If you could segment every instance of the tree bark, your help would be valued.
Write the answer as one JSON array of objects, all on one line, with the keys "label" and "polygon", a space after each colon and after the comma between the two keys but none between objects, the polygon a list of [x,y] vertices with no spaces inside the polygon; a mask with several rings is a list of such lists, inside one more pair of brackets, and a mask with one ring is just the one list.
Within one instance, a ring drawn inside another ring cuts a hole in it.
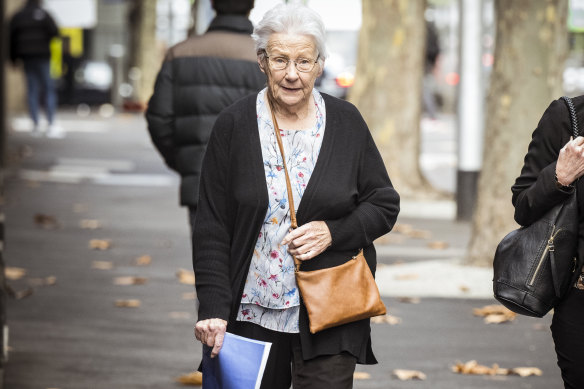
[{"label": "tree bark", "polygon": [[349,93],[349,100],[357,106],[368,124],[388,169],[392,182],[402,197],[409,198],[433,197],[436,193],[422,174],[419,162],[422,79],[423,79],[426,37],[424,13],[426,6],[426,0],[362,0],[363,18],[359,39],[359,47],[355,83]]},{"label": "tree bark", "polygon": [[141,72],[141,76],[136,85],[135,97],[139,103],[144,103],[149,99],[153,92],[154,82],[161,63],[160,52],[156,40],[156,6],[157,0],[133,0],[129,16],[131,40],[130,55],[130,67],[137,67]]},{"label": "tree bark", "polygon": [[498,243],[506,233],[517,227],[513,219],[514,210],[511,203],[511,187],[520,172],[532,133],[544,111],[551,101],[561,95],[563,65],[567,54],[568,37],[566,24],[568,0],[544,0],[540,1],[520,0],[495,0],[497,23],[495,57],[489,93],[487,97],[483,168],[479,179],[477,205],[473,218],[473,230],[466,262],[490,267]]}]

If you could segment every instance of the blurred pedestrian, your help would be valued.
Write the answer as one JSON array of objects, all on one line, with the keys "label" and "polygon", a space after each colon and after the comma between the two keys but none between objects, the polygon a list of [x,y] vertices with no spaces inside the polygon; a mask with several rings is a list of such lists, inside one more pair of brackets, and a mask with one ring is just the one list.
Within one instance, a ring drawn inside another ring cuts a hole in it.
[{"label": "blurred pedestrian", "polygon": [[[301,270],[313,270],[336,266],[347,261],[363,247],[370,269],[375,272],[376,256],[372,241],[391,230],[399,210],[399,196],[393,188],[380,155],[366,124],[357,109],[350,103],[319,92],[313,88],[316,78],[321,74],[326,56],[325,29],[320,16],[306,6],[281,4],[267,12],[254,30],[258,63],[268,80],[268,86],[257,94],[240,100],[220,114],[215,124],[203,164],[199,207],[193,235],[194,254],[193,258],[199,307],[195,335],[203,344],[212,348],[211,356],[219,354],[226,331],[272,344],[261,387],[267,389],[301,388],[337,389],[352,388],[355,365],[377,363],[372,351],[369,318],[310,334],[307,315],[295,279],[293,255],[302,261]],[[292,231],[285,170],[289,173],[299,228]],[[283,144],[285,163],[278,145],[280,136]]]},{"label": "blurred pedestrian", "polygon": [[62,129],[55,124],[55,116],[57,104],[57,97],[55,84],[50,74],[50,40],[59,35],[58,27],[51,15],[41,7],[41,0],[27,0],[26,4],[11,18],[9,27],[10,35],[10,58],[15,65],[19,59],[23,62],[27,85],[27,101],[31,118],[33,122],[33,133],[39,134],[39,107],[41,100],[45,107],[48,124],[48,136],[62,137]]},{"label": "blurred pedestrian", "polygon": [[265,77],[257,68],[254,46],[251,36],[253,26],[248,17],[255,0],[213,0],[212,5],[217,14],[204,35],[190,37],[169,49],[157,78],[153,94],[147,108],[146,117],[151,138],[167,165],[181,176],[180,193],[180,205],[188,207],[190,224],[192,229],[196,212],[199,189],[199,179],[203,157],[212,127],[220,111],[242,97],[252,93],[257,93],[265,84]]},{"label": "blurred pedestrian", "polygon": [[[579,214],[579,234],[578,255],[580,264],[584,255],[584,182],[578,179],[584,175],[584,137],[580,136],[573,140],[569,109],[562,100],[555,100],[546,110],[533,134],[521,173],[512,188],[515,211],[515,219],[521,226],[528,226],[545,215],[550,209],[568,199],[576,186]],[[574,389],[584,389],[584,312],[584,272],[555,309],[551,328],[558,360],[565,388]],[[584,95],[573,99],[579,123],[583,123],[581,113],[584,112]]]},{"label": "blurred pedestrian", "polygon": [[423,86],[422,100],[424,110],[430,119],[437,119],[437,106],[436,97],[434,92],[435,88],[435,71],[437,62],[440,52],[439,35],[433,23],[426,22],[426,41]]}]

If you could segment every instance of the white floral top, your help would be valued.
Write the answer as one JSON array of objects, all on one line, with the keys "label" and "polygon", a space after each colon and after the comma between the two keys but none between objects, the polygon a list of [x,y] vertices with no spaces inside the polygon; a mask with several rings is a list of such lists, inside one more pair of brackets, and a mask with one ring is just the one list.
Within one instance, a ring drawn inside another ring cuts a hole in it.
[{"label": "white floral top", "polygon": [[[257,116],[269,201],[268,209],[254,251],[243,292],[237,320],[252,322],[271,330],[290,333],[299,333],[298,321],[299,313],[299,293],[295,281],[293,257],[287,252],[287,247],[280,244],[291,226],[285,175],[283,169],[282,160],[273,127],[271,115],[267,107],[265,88],[257,95],[256,106]],[[315,166],[320,150],[324,133],[326,115],[324,101],[319,92],[313,89],[313,95],[316,107],[316,125],[312,128],[301,130],[280,130],[292,187],[295,207],[297,209]]]}]

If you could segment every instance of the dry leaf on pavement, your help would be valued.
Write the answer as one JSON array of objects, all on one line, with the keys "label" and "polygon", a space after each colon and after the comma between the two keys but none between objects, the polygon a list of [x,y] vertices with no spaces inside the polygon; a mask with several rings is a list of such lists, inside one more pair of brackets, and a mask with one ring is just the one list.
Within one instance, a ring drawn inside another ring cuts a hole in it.
[{"label": "dry leaf on pavement", "polygon": [[6,285],[6,290],[8,295],[13,298],[17,300],[18,300],[31,296],[34,292],[33,288],[28,288],[21,290],[15,291],[10,285]]},{"label": "dry leaf on pavement", "polygon": [[41,278],[31,278],[27,279],[27,283],[32,287],[48,286],[52,286],[56,284],[56,280],[57,280],[55,276],[47,276],[49,277]]},{"label": "dry leaf on pavement", "polygon": [[407,233],[406,234],[408,237],[416,239],[429,239],[432,237],[432,233],[430,231],[424,230],[419,230],[413,229]]},{"label": "dry leaf on pavement", "polygon": [[182,299],[185,300],[195,300],[196,296],[196,292],[187,292],[182,294]]},{"label": "dry leaf on pavement", "polygon": [[385,324],[396,325],[401,323],[401,318],[387,314],[385,315],[373,317],[370,319],[372,323],[379,324]]},{"label": "dry leaf on pavement", "polygon": [[150,255],[143,255],[135,259],[134,264],[140,266],[146,266],[151,264],[152,259]]},{"label": "dry leaf on pavement", "polygon": [[419,380],[426,380],[427,376],[423,372],[415,370],[394,369],[392,373],[395,377],[402,381],[418,379]]},{"label": "dry leaf on pavement", "polygon": [[472,313],[476,316],[480,316],[484,317],[485,323],[490,324],[498,324],[506,322],[512,321],[516,318],[516,314],[505,307],[501,305],[495,304],[493,305],[488,305],[481,308],[474,308]]},{"label": "dry leaf on pavement", "polygon": [[197,371],[195,372],[184,375],[181,376],[176,379],[176,381],[184,385],[201,386],[202,384],[202,373]]},{"label": "dry leaf on pavement", "polygon": [[89,247],[90,249],[99,250],[106,250],[110,248],[111,246],[111,240],[107,239],[91,239],[89,243]]},{"label": "dry leaf on pavement", "polygon": [[133,308],[138,307],[141,305],[141,301],[136,299],[123,299],[125,300],[120,299],[115,301],[115,305],[116,307]]},{"label": "dry leaf on pavement", "polygon": [[116,277],[114,280],[114,284],[117,285],[141,285],[146,283],[148,279],[144,277],[126,276],[122,276],[120,277]]},{"label": "dry leaf on pavement", "polygon": [[353,378],[356,380],[366,380],[371,378],[371,376],[369,373],[363,372],[354,372]]},{"label": "dry leaf on pavement", "polygon": [[92,267],[93,269],[104,270],[109,270],[113,269],[113,262],[109,261],[93,261],[92,263]]},{"label": "dry leaf on pavement", "polygon": [[540,376],[544,373],[539,368],[533,367],[518,367],[510,369],[500,368],[498,364],[495,364],[491,367],[480,365],[474,360],[465,363],[457,362],[455,366],[452,366],[452,371],[456,373],[468,375],[501,375],[505,376],[510,375],[518,375],[522,377],[525,377],[533,375]]},{"label": "dry leaf on pavement", "polygon": [[38,213],[34,215],[34,221],[37,226],[46,229],[55,229],[59,227],[59,224],[57,220],[54,216],[40,213]]},{"label": "dry leaf on pavement", "polygon": [[432,241],[427,244],[427,247],[434,250],[443,250],[448,248],[449,246],[448,242],[440,241]]},{"label": "dry leaf on pavement", "polygon": [[193,271],[189,271],[182,268],[178,270],[176,274],[179,280],[179,282],[184,284],[191,285],[195,285],[195,276]]},{"label": "dry leaf on pavement", "polygon": [[394,279],[402,281],[413,280],[419,279],[420,275],[418,274],[412,273],[409,273],[405,274],[399,274],[394,276]]},{"label": "dry leaf on pavement", "polygon": [[82,219],[80,222],[80,227],[83,229],[95,230],[101,228],[101,223],[99,220],[91,219]]},{"label": "dry leaf on pavement", "polygon": [[470,288],[466,285],[460,285],[459,288],[460,291],[464,293],[466,293],[470,292]]},{"label": "dry leaf on pavement", "polygon": [[538,368],[532,367],[518,367],[510,369],[510,374],[513,374],[518,375],[522,377],[527,377],[533,375],[538,376],[542,376],[543,372]]},{"label": "dry leaf on pavement", "polygon": [[396,223],[394,226],[393,231],[394,232],[402,234],[406,234],[410,233],[413,229],[413,226],[409,224]]},{"label": "dry leaf on pavement", "polygon": [[402,303],[417,304],[419,304],[421,301],[422,300],[418,297],[398,297],[398,301]]},{"label": "dry leaf on pavement", "polygon": [[190,312],[178,311],[174,311],[176,312],[170,312],[169,316],[173,319],[183,320],[190,319],[191,319],[192,316]]},{"label": "dry leaf on pavement", "polygon": [[18,280],[25,276],[27,272],[27,270],[23,268],[15,267],[6,267],[5,270],[5,277],[9,280]]}]

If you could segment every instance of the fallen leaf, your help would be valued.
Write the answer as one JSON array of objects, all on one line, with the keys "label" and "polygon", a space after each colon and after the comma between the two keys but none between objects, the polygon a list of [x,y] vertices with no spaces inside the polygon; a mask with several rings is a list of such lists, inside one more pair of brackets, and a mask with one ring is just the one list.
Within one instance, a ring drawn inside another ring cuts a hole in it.
[{"label": "fallen leaf", "polygon": [[99,220],[91,219],[82,219],[80,222],[80,227],[83,229],[95,230],[101,228],[101,223]]},{"label": "fallen leaf", "polygon": [[36,213],[34,217],[34,221],[37,226],[46,229],[55,229],[59,227],[59,224],[57,220],[54,216],[40,213]]},{"label": "fallen leaf", "polygon": [[402,381],[417,379],[420,380],[426,380],[427,376],[423,372],[415,370],[394,369],[392,373],[395,377]]},{"label": "fallen leaf", "polygon": [[93,261],[92,263],[92,267],[93,269],[104,270],[109,270],[113,269],[113,262],[109,261]]},{"label": "fallen leaf", "polygon": [[387,314],[385,315],[373,317],[371,318],[371,322],[377,324],[385,324],[396,325],[401,323],[401,318]]},{"label": "fallen leaf", "polygon": [[20,279],[26,275],[27,271],[26,269],[17,267],[6,267],[5,270],[5,277],[9,280],[16,280]]},{"label": "fallen leaf", "polygon": [[31,296],[34,292],[33,288],[28,288],[21,290],[16,291],[10,287],[8,284],[6,287],[7,294],[13,298],[17,300],[18,300]]},{"label": "fallen leaf", "polygon": [[371,376],[369,373],[363,372],[354,372],[353,378],[356,380],[366,380],[371,378]]},{"label": "fallen leaf", "polygon": [[90,249],[99,250],[106,250],[110,248],[111,246],[111,240],[107,239],[91,239],[89,243],[89,247]]},{"label": "fallen leaf", "polygon": [[189,271],[182,268],[178,270],[176,274],[179,280],[179,282],[184,284],[191,285],[195,285],[195,276],[193,271]]},{"label": "fallen leaf", "polygon": [[185,300],[194,300],[196,297],[196,292],[187,292],[182,294],[182,299]]},{"label": "fallen leaf", "polygon": [[407,235],[407,236],[414,239],[429,239],[432,237],[432,233],[430,231],[413,229],[405,234]]},{"label": "fallen leaf", "polygon": [[419,279],[420,275],[418,274],[413,273],[409,273],[407,274],[399,274],[394,276],[394,279],[402,281],[409,280],[414,280]]},{"label": "fallen leaf", "polygon": [[141,285],[146,283],[148,279],[144,277],[126,276],[122,276],[120,277],[116,277],[114,280],[114,284],[117,285]]},{"label": "fallen leaf", "polygon": [[202,386],[202,373],[197,371],[195,372],[184,375],[181,376],[176,379],[176,381],[184,385]]},{"label": "fallen leaf", "polygon": [[474,308],[472,313],[476,316],[480,316],[484,317],[485,323],[490,324],[498,324],[506,322],[512,321],[516,318],[516,314],[505,307],[501,305],[493,304],[495,305],[488,305],[481,308]]},{"label": "fallen leaf", "polygon": [[32,287],[48,286],[52,286],[56,284],[56,280],[57,280],[55,276],[47,276],[49,277],[41,278],[31,278],[27,279],[27,283]]},{"label": "fallen leaf", "polygon": [[513,374],[518,375],[522,377],[527,377],[533,375],[538,376],[542,376],[543,372],[538,368],[532,367],[518,367],[510,369],[510,374]]},{"label": "fallen leaf", "polygon": [[417,297],[398,297],[398,301],[402,303],[417,304],[421,303],[421,299]]},{"label": "fallen leaf", "polygon": [[176,311],[174,312],[170,312],[169,316],[173,319],[191,319],[192,315],[188,312]]},{"label": "fallen leaf", "polygon": [[134,265],[143,266],[150,265],[152,260],[151,256],[149,255],[143,255],[135,259],[134,263],[136,264]]},{"label": "fallen leaf", "polygon": [[138,307],[141,305],[141,301],[136,299],[126,299],[124,300],[116,300],[115,302],[115,306],[118,307],[122,307],[133,308]]},{"label": "fallen leaf", "polygon": [[434,250],[441,250],[445,249],[449,247],[449,245],[447,242],[441,241],[432,241],[427,244],[427,247]]},{"label": "fallen leaf", "polygon": [[413,230],[413,226],[409,224],[405,224],[397,223],[394,226],[393,231],[397,233],[403,234],[407,234],[411,232]]},{"label": "fallen leaf", "polygon": [[460,285],[459,288],[460,291],[464,293],[466,293],[470,292],[470,288],[468,286],[464,285]]},{"label": "fallen leaf", "polygon": [[536,331],[545,331],[549,329],[549,327],[541,323],[536,323],[531,327]]}]

